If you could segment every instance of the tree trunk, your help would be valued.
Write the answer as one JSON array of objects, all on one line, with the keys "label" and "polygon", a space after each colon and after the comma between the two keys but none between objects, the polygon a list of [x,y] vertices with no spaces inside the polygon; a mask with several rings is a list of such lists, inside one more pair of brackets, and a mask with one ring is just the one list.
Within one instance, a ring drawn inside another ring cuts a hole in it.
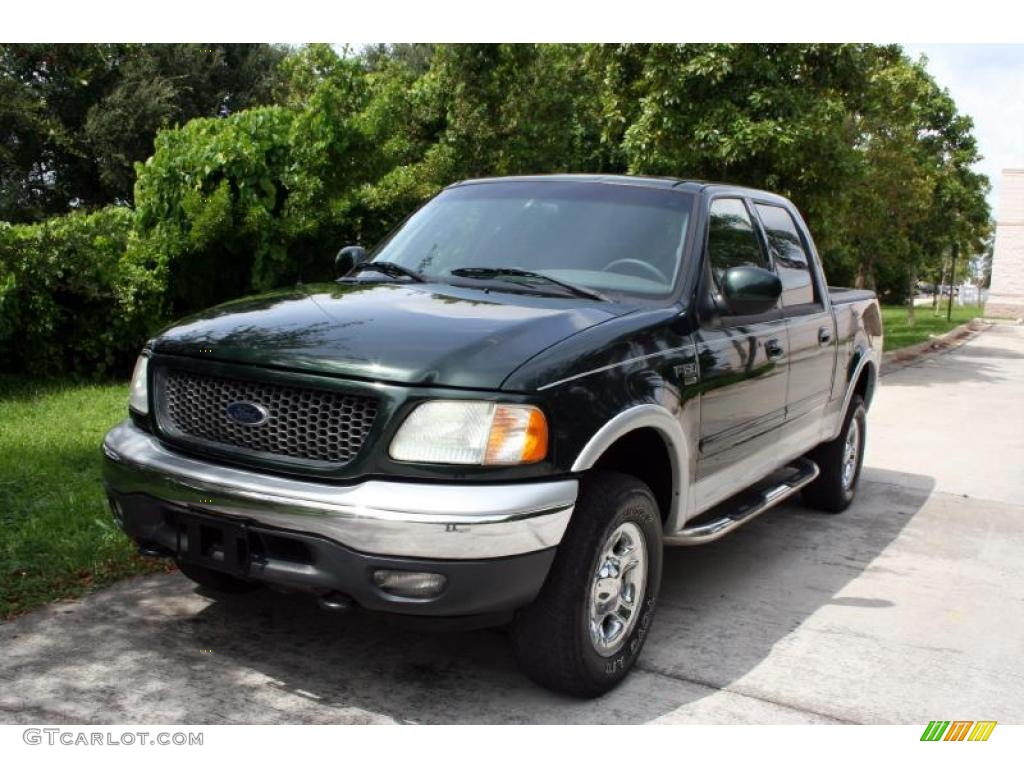
[{"label": "tree trunk", "polygon": [[861,289],[867,288],[871,280],[873,271],[873,258],[866,258],[859,263],[856,274],[854,288]]},{"label": "tree trunk", "polygon": [[949,303],[947,309],[947,323],[951,322],[952,308],[954,298],[953,293],[953,284],[956,279],[956,266],[958,254],[958,244],[954,243],[952,248],[951,259],[949,295]]},{"label": "tree trunk", "polygon": [[917,283],[916,272],[916,268],[912,268],[909,277],[909,281],[907,303],[907,322],[908,328],[914,328],[916,320],[915,311],[916,281]]},{"label": "tree trunk", "polygon": [[947,263],[944,258],[942,266],[942,270],[939,283],[936,287],[936,295],[934,307],[934,312],[936,316],[940,315],[941,296],[943,287],[946,281],[947,269]]}]

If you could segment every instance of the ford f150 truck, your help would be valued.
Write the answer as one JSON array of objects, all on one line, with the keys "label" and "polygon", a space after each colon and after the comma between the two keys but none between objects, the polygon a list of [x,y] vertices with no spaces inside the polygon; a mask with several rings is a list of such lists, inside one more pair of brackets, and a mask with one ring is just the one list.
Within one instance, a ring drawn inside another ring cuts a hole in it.
[{"label": "ford f150 truck", "polygon": [[569,175],[472,180],[450,186],[414,213],[370,254],[353,245],[338,254],[339,279],[228,303],[167,328],[143,348],[131,384],[128,417],[104,438],[105,482],[115,520],[147,555],[173,557],[184,574],[210,590],[236,592],[267,584],[314,594],[323,606],[511,623],[512,647],[524,671],[542,685],[578,696],[599,696],[625,677],[642,649],[658,601],[664,545],[698,545],[715,540],[799,491],[808,506],[839,513],[853,500],[863,457],[866,415],[878,374],[882,332],[879,308],[871,292],[828,287],[810,234],[794,205],[780,196],[752,189],[674,179]]}]

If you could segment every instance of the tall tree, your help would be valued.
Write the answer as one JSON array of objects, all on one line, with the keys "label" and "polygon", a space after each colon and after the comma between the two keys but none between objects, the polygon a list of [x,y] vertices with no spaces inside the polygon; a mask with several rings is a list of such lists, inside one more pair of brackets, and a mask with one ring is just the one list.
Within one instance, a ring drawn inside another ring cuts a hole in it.
[{"label": "tall tree", "polygon": [[0,44],[0,221],[34,221],[75,208],[89,208],[131,200],[135,164],[152,154],[154,136],[159,129],[181,124],[196,116],[220,116],[271,100],[283,51],[267,45],[189,44],[157,45],[117,44],[49,45],[39,44]]},{"label": "tall tree", "polygon": [[905,295],[914,272],[938,261],[952,239],[980,242],[986,230],[985,179],[969,170],[978,157],[969,119],[959,114],[950,96],[935,84],[922,64],[909,61],[898,46],[850,45],[632,45],[592,47],[590,58],[602,71],[602,136],[632,172],[706,178],[768,188],[791,197],[805,213],[833,280],[875,285],[895,298]]}]

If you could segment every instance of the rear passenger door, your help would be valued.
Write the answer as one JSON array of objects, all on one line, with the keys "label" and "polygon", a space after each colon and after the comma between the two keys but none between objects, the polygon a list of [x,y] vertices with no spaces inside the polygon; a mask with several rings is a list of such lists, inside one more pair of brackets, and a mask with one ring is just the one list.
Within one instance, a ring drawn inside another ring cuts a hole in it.
[{"label": "rear passenger door", "polygon": [[754,207],[763,228],[770,255],[783,286],[782,311],[786,319],[789,343],[789,377],[786,401],[785,441],[794,445],[802,441],[809,447],[816,443],[823,421],[823,413],[831,391],[837,347],[835,321],[826,299],[826,288],[820,279],[820,271],[814,268],[809,240],[791,212],[783,206],[755,200]]},{"label": "rear passenger door", "polygon": [[696,502],[699,512],[755,482],[774,468],[775,454],[773,448],[784,422],[787,380],[787,351],[786,322],[779,307],[758,315],[733,315],[720,299],[720,277],[731,267],[749,265],[769,268],[769,262],[746,199],[729,196],[710,200],[701,291],[700,327],[695,336],[701,380],[700,437],[697,467]]}]

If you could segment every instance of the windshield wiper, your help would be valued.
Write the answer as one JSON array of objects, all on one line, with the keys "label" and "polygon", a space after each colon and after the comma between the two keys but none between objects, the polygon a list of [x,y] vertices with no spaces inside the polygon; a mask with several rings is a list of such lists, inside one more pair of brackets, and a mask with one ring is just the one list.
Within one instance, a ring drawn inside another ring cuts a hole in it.
[{"label": "windshield wiper", "polygon": [[383,261],[369,261],[358,264],[347,276],[352,276],[363,271],[374,271],[382,273],[391,277],[406,277],[415,282],[426,282],[424,277],[419,273],[401,265],[393,262]]},{"label": "windshield wiper", "polygon": [[577,296],[602,301],[608,301],[609,299],[596,291],[568,283],[540,273],[509,267],[463,267],[450,270],[452,275],[471,279],[500,279],[504,277],[518,277],[533,280],[539,280],[557,286],[570,293]]}]

